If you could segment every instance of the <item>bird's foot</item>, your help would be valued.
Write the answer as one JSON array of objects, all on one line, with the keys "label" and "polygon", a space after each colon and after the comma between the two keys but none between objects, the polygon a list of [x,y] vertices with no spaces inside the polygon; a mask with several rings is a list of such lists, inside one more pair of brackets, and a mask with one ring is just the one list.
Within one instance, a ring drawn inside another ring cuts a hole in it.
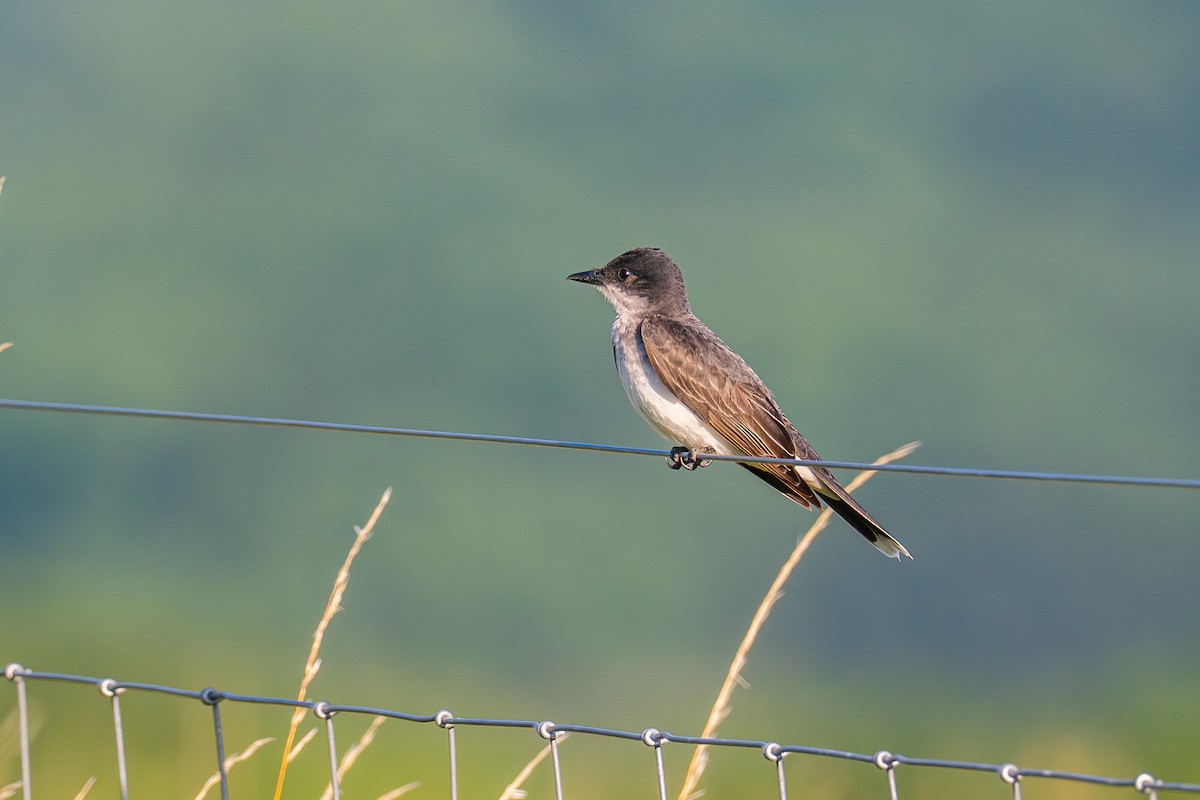
[{"label": "bird's foot", "polygon": [[703,458],[703,451],[695,451],[686,447],[678,446],[670,449],[670,455],[665,458],[670,469],[676,470],[683,468],[689,471],[709,466],[713,460]]}]

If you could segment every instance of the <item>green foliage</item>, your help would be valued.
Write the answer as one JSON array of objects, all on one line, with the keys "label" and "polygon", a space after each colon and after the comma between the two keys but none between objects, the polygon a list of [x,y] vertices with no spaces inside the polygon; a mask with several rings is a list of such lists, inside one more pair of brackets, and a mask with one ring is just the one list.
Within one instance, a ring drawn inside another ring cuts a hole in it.
[{"label": "green foliage", "polygon": [[[860,7],[850,4],[277,3],[188,5],[116,1],[6,7],[0,41],[0,342],[5,396],[659,445],[621,397],[606,344],[609,311],[595,295],[562,279],[635,245],[662,245],[684,266],[696,311],[760,371],[798,426],[828,458],[865,459],[920,438],[919,463],[1195,476],[1200,219],[1200,71],[1194,53],[1200,6],[1029,3]],[[728,466],[682,477],[647,459],[384,438],[5,412],[0,415],[0,578],[8,598],[0,629],[6,657],[37,667],[266,693],[293,692],[308,636],[349,536],[387,484],[398,490],[330,634],[322,689],[329,698],[403,707],[696,731],[752,608],[809,517]],[[1164,675],[1162,663],[1194,664],[1198,655],[1196,498],[1186,492],[882,476],[864,491],[864,503],[913,550],[913,564],[885,563],[837,523],[807,558],[754,655],[731,724],[740,733],[848,747],[1103,770],[1102,754],[1122,752],[1120,768],[1188,778],[1197,716],[1189,668]],[[1013,696],[1054,704],[1052,712],[1004,716]],[[163,757],[190,735],[163,727]]]}]

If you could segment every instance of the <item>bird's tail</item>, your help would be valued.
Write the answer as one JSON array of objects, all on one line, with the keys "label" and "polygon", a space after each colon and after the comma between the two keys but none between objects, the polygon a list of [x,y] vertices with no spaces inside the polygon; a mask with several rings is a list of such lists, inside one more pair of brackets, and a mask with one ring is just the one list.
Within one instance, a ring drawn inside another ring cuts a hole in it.
[{"label": "bird's tail", "polygon": [[819,476],[822,486],[817,490],[828,506],[853,527],[877,549],[888,557],[898,559],[902,556],[912,558],[906,548],[886,531],[837,481],[832,475],[823,469],[813,471]]}]

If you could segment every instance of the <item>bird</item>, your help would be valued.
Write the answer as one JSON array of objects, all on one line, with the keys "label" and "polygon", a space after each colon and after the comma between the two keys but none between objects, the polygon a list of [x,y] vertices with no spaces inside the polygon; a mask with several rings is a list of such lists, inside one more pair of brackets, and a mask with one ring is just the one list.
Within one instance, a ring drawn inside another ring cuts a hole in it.
[{"label": "bird", "polygon": [[[819,456],[782,411],[773,394],[751,367],[691,312],[681,268],[659,248],[639,247],[623,253],[601,267],[568,275],[568,280],[594,286],[617,312],[610,336],[615,365],[625,392],[637,413],[660,435],[681,445],[671,449],[668,463],[673,469],[707,467],[706,454],[738,455],[817,461]],[[737,462],[802,508],[817,510],[824,502],[885,556],[897,559],[912,556],[848,493],[828,469],[818,466]]]}]

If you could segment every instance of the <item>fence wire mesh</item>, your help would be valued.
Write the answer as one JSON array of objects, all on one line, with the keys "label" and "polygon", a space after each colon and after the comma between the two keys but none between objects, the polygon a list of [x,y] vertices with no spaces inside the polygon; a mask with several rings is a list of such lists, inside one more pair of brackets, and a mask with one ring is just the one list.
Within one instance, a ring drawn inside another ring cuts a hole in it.
[{"label": "fence wire mesh", "polygon": [[1065,782],[1122,789],[1153,798],[1165,793],[1200,795],[1200,783],[1168,781],[1144,772],[1131,777],[1112,777],[1042,768],[1025,768],[1012,763],[990,763],[911,757],[882,750],[872,754],[754,739],[710,738],[677,734],[651,727],[639,732],[586,725],[532,720],[457,716],[445,708],[431,713],[413,713],[393,709],[232,693],[209,688],[197,691],[149,683],[31,670],[13,662],[5,668],[5,676],[14,688],[18,720],[20,780],[0,789],[19,790],[25,800],[32,800],[37,779],[31,774],[31,743],[29,715],[30,684],[74,683],[95,686],[98,699],[110,705],[115,744],[116,777],[121,800],[129,798],[126,733],[121,714],[121,698],[128,693],[153,693],[206,706],[212,718],[213,758],[221,799],[229,799],[227,750],[221,712],[222,704],[261,704],[310,710],[324,728],[333,798],[340,798],[339,764],[340,760],[336,722],[339,716],[364,715],[429,726],[429,730],[445,736],[450,800],[458,800],[458,771],[464,767],[456,745],[455,729],[467,727],[525,729],[550,747],[555,800],[571,797],[572,784],[559,759],[557,745],[566,734],[609,738],[647,748],[657,779],[657,796],[662,800],[668,798],[664,746],[669,743],[716,748],[739,748],[757,750],[763,755],[763,769],[773,771],[779,799],[787,800],[789,787],[785,762],[791,754],[858,763],[880,773],[879,796],[899,800],[906,795],[897,774],[912,769],[989,773],[997,779],[997,787],[1019,800],[1025,781]]},{"label": "fence wire mesh", "polygon": [[[131,693],[144,693],[200,703],[212,717],[214,782],[223,800],[230,798],[228,771],[234,761],[250,752],[228,757],[221,710],[223,704],[249,704],[308,709],[323,727],[328,764],[329,796],[336,800],[341,796],[339,768],[348,752],[338,747],[338,716],[380,717],[421,726],[445,736],[449,798],[459,798],[459,769],[470,767],[461,760],[455,734],[457,728],[526,729],[546,745],[553,774],[553,796],[560,800],[578,789],[564,772],[558,751],[559,742],[568,735],[600,737],[650,749],[658,797],[667,800],[665,744],[674,743],[696,747],[758,750],[781,800],[788,798],[787,756],[800,755],[861,765],[879,774],[879,796],[897,800],[908,795],[898,774],[914,769],[992,774],[998,789],[1020,800],[1025,782],[1067,783],[1121,789],[1154,798],[1163,793],[1200,795],[1200,783],[1163,780],[1145,772],[1127,778],[1043,768],[1026,768],[1013,763],[990,763],[904,756],[884,750],[866,753],[765,740],[681,735],[651,727],[639,732],[548,721],[457,716],[445,709],[423,714],[385,708],[232,693],[210,688],[197,691],[157,684],[32,670],[11,662],[4,673],[15,694],[20,780],[0,786],[0,800],[21,794],[24,800],[35,797],[29,705],[30,684],[82,684],[92,686],[109,706],[114,740],[115,779],[121,800],[130,797],[126,726],[122,719],[121,697]],[[329,423],[300,420],[0,399],[0,408],[7,409],[323,430],[559,448],[642,456],[671,456],[669,451],[546,439]],[[891,471],[943,476],[1124,485],[1140,487],[1200,489],[1200,479],[1144,477],[843,462],[705,455],[715,460],[813,465],[856,470]],[[0,702],[0,720],[9,715]],[[525,794],[506,792],[504,797],[521,797]],[[793,783],[804,782],[793,773]]]}]

